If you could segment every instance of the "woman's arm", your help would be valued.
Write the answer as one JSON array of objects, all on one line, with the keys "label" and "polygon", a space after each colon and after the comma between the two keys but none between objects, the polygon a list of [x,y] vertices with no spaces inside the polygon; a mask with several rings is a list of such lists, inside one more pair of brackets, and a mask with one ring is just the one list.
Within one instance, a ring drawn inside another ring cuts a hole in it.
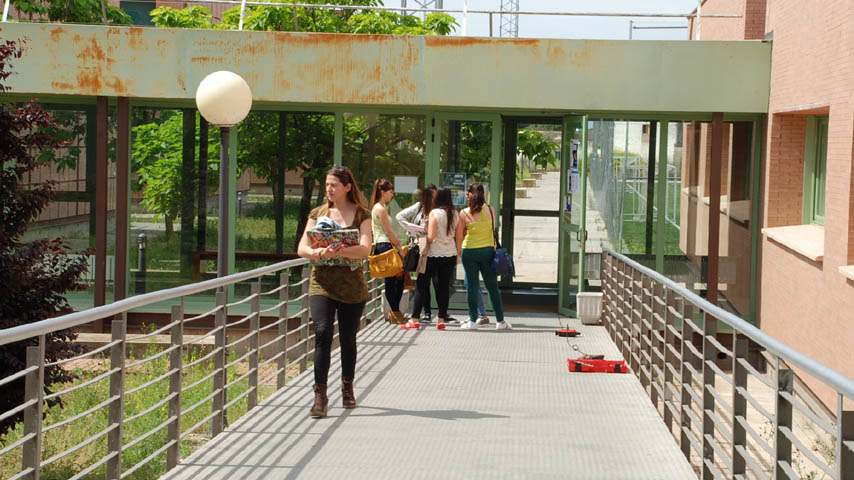
[{"label": "woman's arm", "polygon": [[382,205],[377,205],[377,213],[382,227],[387,236],[392,244],[399,250],[401,250],[401,244],[399,239],[396,234],[392,228],[387,208]]},{"label": "woman's arm", "polygon": [[412,223],[414,223],[414,219],[417,213],[420,208],[420,202],[417,202],[412,205],[400,211],[395,217],[395,218],[402,228],[403,227],[402,222],[405,221]]},{"label": "woman's arm", "polygon": [[309,218],[307,222],[304,232],[299,244],[297,252],[300,257],[308,259],[320,259],[323,252],[327,248],[311,248],[307,232],[311,229],[316,226],[317,220]]},{"label": "woman's arm", "polygon": [[461,247],[465,235],[466,223],[468,216],[463,214],[467,211],[467,207],[460,212],[459,220],[457,223],[455,235],[456,245],[458,256],[461,254]]},{"label": "woman's arm", "polygon": [[372,242],[371,219],[368,217],[362,221],[359,228],[360,232],[360,241],[359,245],[352,246],[341,248],[335,251],[335,256],[340,256],[357,259],[361,259],[366,258],[370,255]]},{"label": "woman's arm", "polygon": [[430,212],[428,221],[427,230],[427,243],[433,243],[437,237],[438,231],[438,222],[436,217],[434,214],[435,210]]}]

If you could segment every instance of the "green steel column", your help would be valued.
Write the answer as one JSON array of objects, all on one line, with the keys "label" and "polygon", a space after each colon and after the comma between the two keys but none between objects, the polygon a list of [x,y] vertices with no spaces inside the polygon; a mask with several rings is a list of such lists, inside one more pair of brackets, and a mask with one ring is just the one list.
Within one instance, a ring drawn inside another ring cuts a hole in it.
[{"label": "green steel column", "polygon": [[334,117],[334,165],[343,165],[343,112],[335,112]]},{"label": "green steel column", "polygon": [[578,289],[579,293],[584,291],[584,283],[585,277],[584,273],[586,242],[586,209],[588,158],[587,135],[588,117],[585,115],[581,117],[581,136],[579,148],[580,152],[580,163],[579,167],[580,177],[580,192],[577,204],[580,209],[579,232],[581,240],[579,246],[579,260]]},{"label": "green steel column", "polygon": [[658,184],[656,190],[656,205],[657,211],[656,228],[657,236],[655,244],[656,258],[656,270],[660,273],[664,272],[664,249],[665,229],[666,225],[665,220],[667,184],[668,138],[668,120],[660,120],[659,133]]},{"label": "green steel column", "polygon": [[440,164],[439,131],[438,121],[434,113],[429,113],[426,117],[426,135],[425,144],[426,142],[425,184],[432,183],[438,186],[440,182],[439,168]]},{"label": "green steel column", "polygon": [[500,211],[501,202],[501,145],[502,123],[500,118],[496,118],[492,123],[491,163],[490,180],[489,184],[490,194],[489,202],[497,214],[498,226],[500,229],[501,221],[501,209]]}]

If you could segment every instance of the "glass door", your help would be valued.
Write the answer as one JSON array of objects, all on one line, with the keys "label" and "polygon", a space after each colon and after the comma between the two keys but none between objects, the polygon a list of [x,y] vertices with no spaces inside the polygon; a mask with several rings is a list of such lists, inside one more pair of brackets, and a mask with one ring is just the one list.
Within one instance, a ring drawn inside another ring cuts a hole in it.
[{"label": "glass door", "polygon": [[586,219],[587,171],[587,115],[564,117],[560,161],[560,193],[561,203],[558,221],[559,226],[558,259],[558,312],[565,315],[574,315],[577,309],[576,304],[576,294],[584,290],[584,253],[587,232],[585,226]]}]

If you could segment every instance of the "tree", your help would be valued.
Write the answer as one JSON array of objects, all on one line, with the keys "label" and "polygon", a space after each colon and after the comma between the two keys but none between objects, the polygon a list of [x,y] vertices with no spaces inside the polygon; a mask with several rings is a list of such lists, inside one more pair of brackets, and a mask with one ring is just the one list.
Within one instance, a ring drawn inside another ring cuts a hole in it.
[{"label": "tree", "polygon": [[[5,329],[72,312],[71,307],[63,294],[68,291],[85,289],[78,281],[88,267],[86,255],[68,256],[70,248],[62,238],[43,239],[27,242],[21,241],[29,222],[34,221],[49,202],[56,186],[51,182],[25,187],[24,181],[28,174],[38,166],[38,151],[57,150],[64,145],[47,133],[55,126],[49,114],[31,101],[21,106],[10,104],[0,105],[0,228],[0,283],[3,287],[3,294],[0,298],[0,328]],[[45,362],[52,362],[78,354],[82,349],[73,343],[77,336],[69,329],[63,329],[45,335]],[[0,347],[0,379],[26,368],[26,347],[37,344],[37,337]],[[16,41],[6,40],[0,47],[0,82],[4,81],[12,74],[10,61],[21,57],[23,51]],[[24,378],[0,390],[0,411],[7,411],[22,403],[24,395]],[[72,377],[58,366],[45,367],[45,388],[54,383],[69,381]],[[7,419],[0,424],[0,430],[4,431],[19,421],[19,417]],[[0,92],[8,90],[1,82]]]},{"label": "tree", "polygon": [[521,154],[540,168],[544,169],[556,165],[558,161],[556,152],[558,145],[556,141],[548,137],[537,131],[530,129],[523,129],[518,132],[517,143],[517,152]]},{"label": "tree", "polygon": [[16,10],[28,16],[31,21],[46,17],[51,22],[93,24],[132,24],[132,19],[122,9],[114,6],[108,5],[105,0],[13,0],[12,4]]}]

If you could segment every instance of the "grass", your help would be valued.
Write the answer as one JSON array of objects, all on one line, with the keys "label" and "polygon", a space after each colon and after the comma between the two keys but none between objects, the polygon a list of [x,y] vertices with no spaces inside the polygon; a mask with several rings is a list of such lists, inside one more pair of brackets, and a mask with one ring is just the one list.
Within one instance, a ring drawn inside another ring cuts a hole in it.
[{"label": "grass", "polygon": [[[634,254],[640,254],[645,253],[646,225],[646,221],[630,221],[624,220],[622,235],[627,253]],[[679,243],[680,230],[669,222],[665,222],[664,233],[664,253],[667,255],[680,255],[684,253],[680,248]],[[634,212],[629,211],[634,204],[633,201],[636,194],[629,191],[626,191],[624,203],[627,215]],[[654,220],[652,241],[655,246],[659,235],[658,234]],[[677,195],[676,211],[678,216],[680,199]],[[643,201],[639,202],[639,206],[643,207]],[[678,187],[675,194],[679,194]]]},{"label": "grass", "polygon": [[[108,427],[108,407],[103,407],[80,419],[45,433],[42,440],[42,461],[71,448]],[[94,407],[109,398],[109,379],[104,379],[62,396],[63,406],[56,405],[46,409],[43,424],[48,427]],[[105,436],[79,450],[42,468],[41,478],[48,480],[69,478],[101,459],[107,453],[107,441]],[[139,391],[124,397],[125,419],[144,411],[169,395],[169,376]],[[123,437],[124,445],[163,424],[168,418],[168,401],[139,418],[124,424]],[[129,370],[126,375],[125,391],[154,380],[169,371],[169,355],[166,355]],[[166,443],[167,427],[125,451],[122,456],[122,472],[127,471]],[[53,392],[80,384],[108,371],[109,359],[90,359],[71,362],[77,378],[72,384],[50,386]],[[180,454],[183,459],[211,438],[209,420],[180,442]],[[208,379],[192,389],[184,390],[181,395],[182,412],[201,401],[213,392],[213,379]],[[137,470],[128,477],[132,479],[155,479],[166,472],[166,452],[153,458],[149,464]],[[7,478],[19,473],[21,465],[22,449],[19,447],[0,457],[0,477]],[[185,388],[214,371],[212,358],[182,371],[182,384]],[[208,400],[195,410],[181,417],[181,431],[185,432],[212,413],[212,401]],[[229,408],[227,416],[230,425],[247,412],[248,403],[245,397]],[[23,436],[23,425],[20,424],[0,437],[0,448],[16,441]],[[230,381],[247,372],[248,364],[245,360],[228,369],[227,377]],[[228,388],[228,398],[233,399],[248,389],[248,378]],[[258,394],[259,402],[275,391],[275,383],[260,386]],[[184,353],[185,364],[201,358],[204,354],[196,349]],[[83,478],[98,479],[105,477],[105,467],[101,466]],[[144,357],[147,358],[163,350],[161,346],[152,344],[145,350]],[[275,369],[259,374],[259,381],[272,373]],[[238,357],[232,350],[229,362]],[[288,375],[295,375],[298,371],[289,371]]]}]

